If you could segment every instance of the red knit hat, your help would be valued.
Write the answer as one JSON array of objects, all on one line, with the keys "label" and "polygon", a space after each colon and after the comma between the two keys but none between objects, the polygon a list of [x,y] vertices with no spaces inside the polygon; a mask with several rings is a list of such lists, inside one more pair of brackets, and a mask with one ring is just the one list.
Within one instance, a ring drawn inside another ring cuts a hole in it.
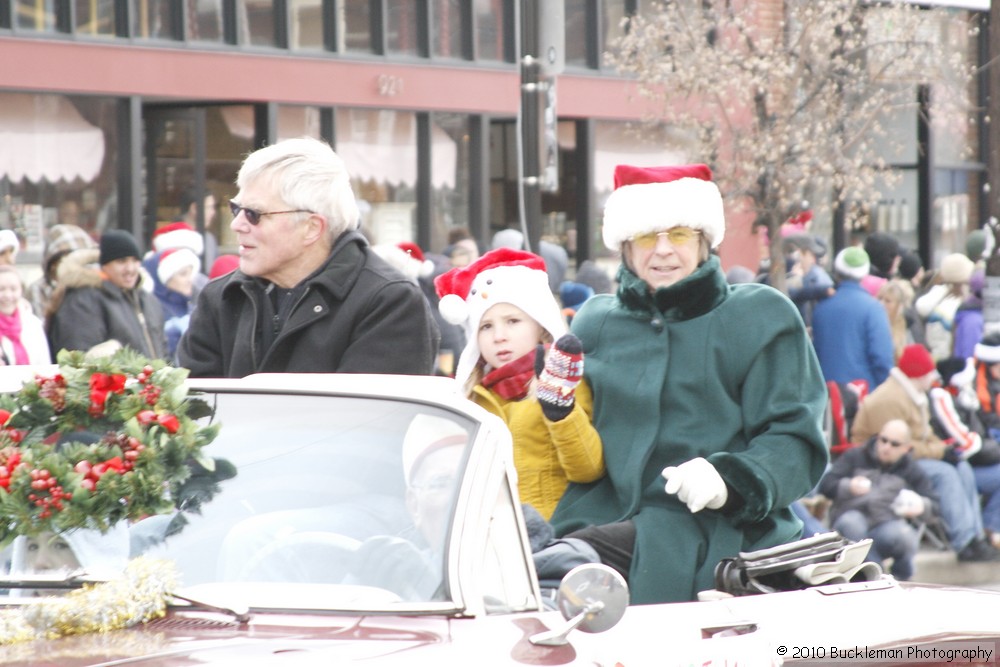
[{"label": "red knit hat", "polygon": [[614,181],[615,188],[605,204],[603,224],[603,240],[610,250],[619,250],[622,243],[637,235],[667,230],[673,227],[684,226],[700,230],[715,249],[721,242],[725,231],[725,219],[721,193],[712,180],[711,170],[704,164],[645,167],[619,165],[615,168]]},{"label": "red knit hat", "polygon": [[923,377],[931,373],[936,373],[936,365],[930,353],[924,345],[920,344],[912,344],[905,347],[897,364],[899,368],[907,377],[915,379]]}]

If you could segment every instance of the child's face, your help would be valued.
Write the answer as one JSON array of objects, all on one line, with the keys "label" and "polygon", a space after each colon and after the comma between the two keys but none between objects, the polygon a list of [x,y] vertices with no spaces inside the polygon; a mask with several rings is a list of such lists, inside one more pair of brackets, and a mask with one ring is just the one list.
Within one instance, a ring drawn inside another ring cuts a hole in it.
[{"label": "child's face", "polygon": [[68,544],[62,538],[50,533],[44,533],[39,536],[27,538],[27,552],[26,563],[30,572],[46,572],[58,570],[71,570],[79,567],[79,563],[74,553]]},{"label": "child's face", "polygon": [[491,368],[498,368],[523,356],[535,348],[542,339],[543,329],[537,322],[518,308],[510,304],[500,303],[489,308],[481,319],[477,336],[477,340],[482,357]]}]

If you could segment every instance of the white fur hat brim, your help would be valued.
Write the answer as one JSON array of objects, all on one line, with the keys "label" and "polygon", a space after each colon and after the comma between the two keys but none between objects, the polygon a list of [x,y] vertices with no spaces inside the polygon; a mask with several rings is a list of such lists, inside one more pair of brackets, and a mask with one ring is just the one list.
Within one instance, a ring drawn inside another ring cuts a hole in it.
[{"label": "white fur hat brim", "polygon": [[202,266],[198,257],[194,252],[187,248],[179,248],[172,251],[164,253],[159,260],[156,271],[158,280],[165,285],[176,273],[189,266],[191,267],[193,272],[198,272]]},{"label": "white fur hat brim", "polygon": [[621,186],[612,192],[605,205],[602,231],[604,243],[609,250],[618,251],[623,243],[635,236],[682,226],[700,230],[710,242],[712,248],[718,247],[725,235],[725,217],[722,197],[716,183],[698,178],[689,177],[667,182],[647,183]]},{"label": "white fur hat brim", "polygon": [[153,236],[152,241],[153,251],[160,252],[175,248],[187,248],[200,257],[204,251],[204,240],[201,234],[194,230],[190,229],[173,229],[173,230],[162,232]]}]

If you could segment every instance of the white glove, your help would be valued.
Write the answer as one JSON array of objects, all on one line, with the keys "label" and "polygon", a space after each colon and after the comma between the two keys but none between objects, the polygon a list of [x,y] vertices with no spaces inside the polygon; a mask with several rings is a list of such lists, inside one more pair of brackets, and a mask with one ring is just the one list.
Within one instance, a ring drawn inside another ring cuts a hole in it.
[{"label": "white glove", "polygon": [[678,466],[671,466],[664,469],[661,474],[667,481],[665,488],[666,494],[676,494],[679,499],[686,504],[693,514],[705,508],[718,509],[724,505],[728,496],[728,490],[725,483],[713,465],[703,458],[699,457],[686,462]]},{"label": "white glove", "polygon": [[921,515],[924,511],[924,501],[922,497],[914,491],[910,489],[902,489],[895,498],[891,506],[895,514],[900,517],[909,518],[915,517]]}]

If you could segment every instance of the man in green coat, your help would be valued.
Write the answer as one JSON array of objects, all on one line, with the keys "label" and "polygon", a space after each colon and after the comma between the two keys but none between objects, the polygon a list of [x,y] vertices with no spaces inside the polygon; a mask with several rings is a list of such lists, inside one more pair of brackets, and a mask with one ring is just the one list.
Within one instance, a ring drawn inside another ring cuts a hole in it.
[{"label": "man in green coat", "polygon": [[608,475],[593,484],[571,484],[551,519],[559,534],[588,539],[607,563],[628,577],[633,604],[693,600],[699,591],[714,588],[714,568],[722,558],[799,539],[802,526],[788,506],[813,488],[827,466],[828,454],[821,422],[827,398],[825,383],[801,317],[791,301],[775,289],[761,284],[728,285],[714,250],[722,240],[725,225],[721,195],[706,165],[642,168],[620,165],[615,172],[615,188],[605,207],[603,234],[606,247],[623,253],[617,294],[592,296],[575,316],[571,329],[582,340],[586,357],[585,378],[594,394],[594,421],[603,443]]}]

